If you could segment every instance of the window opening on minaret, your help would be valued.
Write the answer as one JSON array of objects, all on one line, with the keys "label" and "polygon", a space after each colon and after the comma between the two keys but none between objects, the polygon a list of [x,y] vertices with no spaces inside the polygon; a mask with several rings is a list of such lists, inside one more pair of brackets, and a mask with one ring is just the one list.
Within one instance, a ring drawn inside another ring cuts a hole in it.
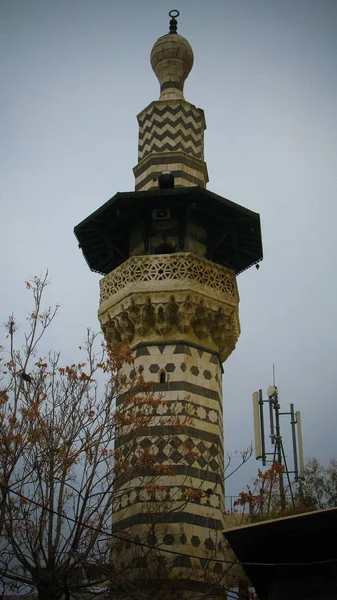
[{"label": "window opening on minaret", "polygon": [[161,370],[159,373],[159,383],[162,384],[166,383],[166,374],[165,370]]},{"label": "window opening on minaret", "polygon": [[161,174],[158,179],[159,189],[167,189],[174,188],[174,176],[171,174]]}]

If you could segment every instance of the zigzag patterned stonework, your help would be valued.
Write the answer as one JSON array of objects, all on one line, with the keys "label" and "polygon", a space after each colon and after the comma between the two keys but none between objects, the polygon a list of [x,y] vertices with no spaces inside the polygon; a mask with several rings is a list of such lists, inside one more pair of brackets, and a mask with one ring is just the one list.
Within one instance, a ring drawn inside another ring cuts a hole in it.
[{"label": "zigzag patterned stonework", "polygon": [[169,106],[166,102],[158,101],[154,102],[138,116],[139,124],[139,134],[138,157],[139,161],[143,159],[145,155],[153,151],[152,145],[157,144],[159,152],[166,142],[170,145],[172,150],[180,149],[189,153],[202,160],[204,151],[203,133],[205,128],[205,123],[203,111],[186,102],[172,102]]},{"label": "zigzag patterned stonework", "polygon": [[[169,101],[154,101],[143,111],[138,115],[139,129],[138,164],[134,169],[136,184],[136,190],[145,190],[157,187],[157,179],[161,174],[170,173],[175,177],[175,186],[185,186],[198,185],[205,187],[208,180],[207,168],[204,159],[204,131],[206,127],[204,115],[202,110],[183,100],[173,100]],[[160,158],[160,162],[154,162],[153,157]]]}]

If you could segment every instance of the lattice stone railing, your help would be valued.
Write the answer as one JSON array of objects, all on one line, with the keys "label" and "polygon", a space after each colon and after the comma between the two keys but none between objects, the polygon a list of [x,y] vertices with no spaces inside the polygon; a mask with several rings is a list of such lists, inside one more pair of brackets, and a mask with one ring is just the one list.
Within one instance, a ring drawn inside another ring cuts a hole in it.
[{"label": "lattice stone railing", "polygon": [[167,255],[135,256],[130,258],[100,281],[100,300],[101,304],[125,288],[135,284],[176,281],[190,281],[207,288],[234,301],[238,302],[238,294],[235,275],[233,271],[190,253],[176,253]]}]

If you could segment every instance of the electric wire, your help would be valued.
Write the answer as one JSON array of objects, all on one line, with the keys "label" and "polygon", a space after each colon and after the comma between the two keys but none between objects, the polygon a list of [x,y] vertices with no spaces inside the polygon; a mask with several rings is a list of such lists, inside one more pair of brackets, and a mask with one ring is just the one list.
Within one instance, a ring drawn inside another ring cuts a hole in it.
[{"label": "electric wire", "polygon": [[[135,540],[129,539],[107,531],[97,528],[93,525],[87,524],[66,515],[54,509],[52,509],[34,500],[29,498],[18,492],[9,486],[7,486],[0,482],[0,487],[5,490],[15,495],[21,499],[51,513],[77,525],[78,524],[88,529],[115,539],[149,549],[176,555],[196,559],[200,559],[205,560],[204,556],[191,555],[189,554],[163,548]],[[210,561],[225,564],[238,564],[244,566],[279,567],[292,567],[313,566],[337,562],[337,558],[333,558],[316,561],[294,562],[280,562],[276,563],[270,562],[260,562],[224,560],[224,559],[209,558]],[[225,530],[222,534],[226,535]]]}]

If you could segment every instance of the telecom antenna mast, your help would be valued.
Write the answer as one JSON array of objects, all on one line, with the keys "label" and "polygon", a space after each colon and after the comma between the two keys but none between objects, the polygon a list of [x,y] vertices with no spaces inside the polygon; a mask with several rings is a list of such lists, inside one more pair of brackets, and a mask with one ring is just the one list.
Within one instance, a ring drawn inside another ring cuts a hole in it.
[{"label": "telecom antenna mast", "polygon": [[[285,468],[280,473],[279,481],[280,491],[281,508],[285,510],[286,504],[284,482],[284,474],[286,475],[293,505],[294,501],[290,477],[290,474],[294,474],[294,481],[299,484],[300,497],[302,495],[301,482],[304,478],[304,461],[302,437],[301,418],[299,411],[295,412],[293,404],[290,404],[290,412],[280,412],[279,393],[277,386],[275,384],[275,373],[273,364],[273,385],[268,387],[267,392],[268,399],[263,399],[263,394],[261,389],[257,392],[253,393],[254,438],[255,438],[255,455],[257,460],[261,460],[264,467],[267,463],[267,456],[272,456],[272,462],[276,461]],[[293,470],[289,470],[283,444],[280,419],[281,415],[290,415],[290,420],[292,435],[293,457],[293,462],[294,466]],[[266,445],[264,416],[264,406],[267,402],[269,409],[269,425],[270,433],[269,437],[273,450],[266,452]]]}]

